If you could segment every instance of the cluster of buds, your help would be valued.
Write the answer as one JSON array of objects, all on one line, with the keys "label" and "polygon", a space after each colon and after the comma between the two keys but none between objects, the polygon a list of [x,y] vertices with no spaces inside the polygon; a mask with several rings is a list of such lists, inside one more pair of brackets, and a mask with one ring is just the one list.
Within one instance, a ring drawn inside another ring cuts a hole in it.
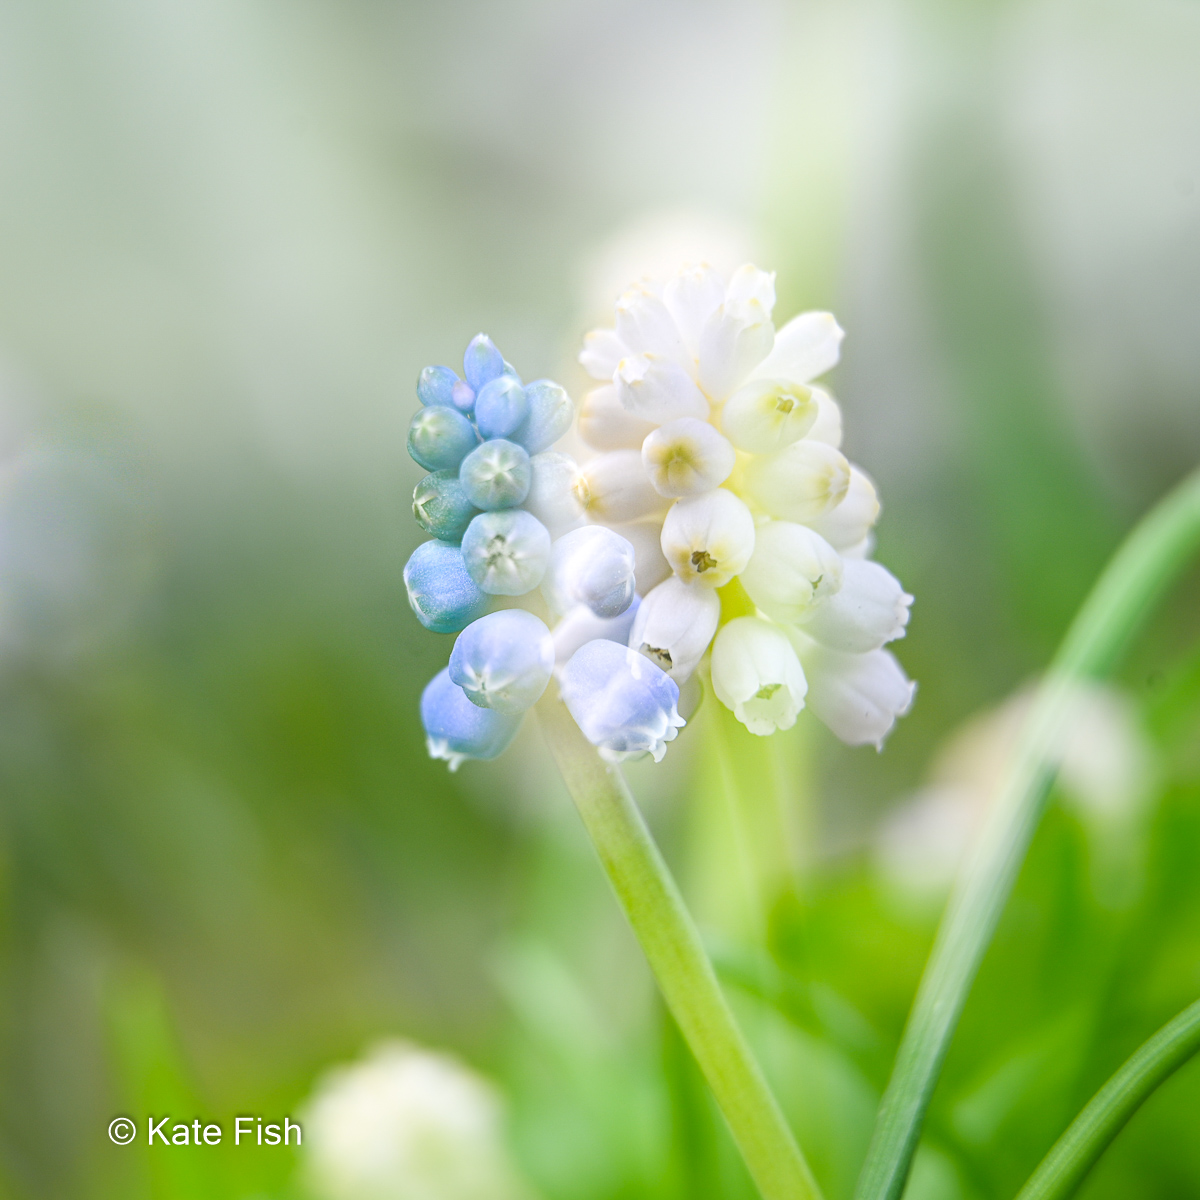
[{"label": "cluster of buds", "polygon": [[[525,385],[483,334],[468,346],[462,379],[447,367],[426,367],[417,386],[422,407],[409,429],[409,453],[430,472],[414,492],[414,514],[433,539],[416,549],[404,572],[411,605],[428,629],[459,633],[448,666],[426,687],[421,708],[431,754],[451,762],[496,756],[556,675],[563,700],[586,737],[610,760],[664,753],[684,718],[698,697],[697,674],[708,674],[716,696],[756,735],[791,727],[805,701],[844,742],[878,744],[911,700],[913,687],[884,645],[904,633],[911,599],[884,568],[868,560],[879,506],[872,482],[840,454],[841,414],[829,393],[811,382],[836,364],[842,332],[828,313],[804,313],[775,333],[773,276],[745,265],[727,281],[705,266],[685,269],[663,285],[639,283],[617,304],[615,328],[589,334],[579,361],[602,385],[586,395],[577,418],[564,390],[547,380]],[[577,457],[551,448],[575,426]],[[483,615],[492,598],[515,598],[503,609]]]}]

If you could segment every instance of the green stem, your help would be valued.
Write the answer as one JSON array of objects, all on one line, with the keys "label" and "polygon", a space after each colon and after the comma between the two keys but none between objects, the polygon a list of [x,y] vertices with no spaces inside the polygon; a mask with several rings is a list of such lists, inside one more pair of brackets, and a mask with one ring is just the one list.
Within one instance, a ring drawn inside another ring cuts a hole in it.
[{"label": "green stem", "polygon": [[1154,1090],[1200,1050],[1200,1005],[1198,1001],[1176,1017],[1137,1050],[1093,1098],[1049,1152],[1019,1194],[1016,1200],[1065,1200],[1073,1195],[1094,1164],[1141,1105]]},{"label": "green stem", "polygon": [[668,1007],[713,1092],[757,1186],[765,1200],[820,1200],[820,1191],[758,1065],[736,1023],[679,892],[617,767],[602,762],[595,748],[586,741],[563,704],[548,692],[537,708],[552,753],[619,900],[647,958]]},{"label": "green stem", "polygon": [[857,1200],[898,1200],[903,1191],[926,1111],[963,1005],[1011,890],[1039,820],[1054,772],[1054,759],[1077,681],[1109,671],[1162,594],[1187,564],[1200,543],[1200,471],[1188,477],[1140,522],[1115,554],[1075,618],[1039,692],[975,850],[950,899],[904,1033],[856,1193]]}]

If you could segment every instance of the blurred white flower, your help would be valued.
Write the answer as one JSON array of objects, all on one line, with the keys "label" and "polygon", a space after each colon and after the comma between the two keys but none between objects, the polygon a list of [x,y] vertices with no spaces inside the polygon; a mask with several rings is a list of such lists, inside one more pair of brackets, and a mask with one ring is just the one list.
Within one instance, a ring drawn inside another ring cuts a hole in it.
[{"label": "blurred white flower", "polygon": [[[1032,703],[1033,691],[1025,688],[999,706],[971,718],[952,734],[934,760],[928,784],[888,817],[876,837],[875,858],[883,877],[903,892],[916,897],[939,897],[949,888],[987,814]],[[1153,752],[1138,724],[1135,708],[1127,696],[1109,685],[1082,682],[1073,689],[1063,735],[1057,750],[1058,770],[1056,790],[1089,832],[1102,877],[1096,880],[1104,899],[1117,901],[1128,882],[1128,867],[1137,850],[1138,831],[1154,779]]]},{"label": "blurred white flower", "polygon": [[433,1052],[402,1041],[390,1041],[374,1047],[362,1061],[332,1070],[320,1080],[301,1117],[307,1180],[312,1194],[322,1200],[527,1200],[532,1195],[513,1165],[503,1142],[501,1104],[491,1084],[447,1054]]}]

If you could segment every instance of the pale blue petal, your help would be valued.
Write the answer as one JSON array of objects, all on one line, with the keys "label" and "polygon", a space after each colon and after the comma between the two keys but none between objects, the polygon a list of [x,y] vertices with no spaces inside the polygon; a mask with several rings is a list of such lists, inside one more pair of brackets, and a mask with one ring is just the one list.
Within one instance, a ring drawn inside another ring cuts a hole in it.
[{"label": "pale blue petal", "polygon": [[474,705],[450,678],[448,670],[444,668],[423,690],[420,705],[421,718],[427,737],[427,747],[431,757],[447,760],[453,772],[466,759],[494,759],[509,745],[520,726],[521,717],[502,713]]},{"label": "pale blue petal", "polygon": [[537,616],[522,609],[507,609],[484,616],[466,628],[456,640],[449,662],[450,677],[475,704],[505,713],[522,713],[539,699],[550,680],[554,664],[554,644],[549,630]]}]

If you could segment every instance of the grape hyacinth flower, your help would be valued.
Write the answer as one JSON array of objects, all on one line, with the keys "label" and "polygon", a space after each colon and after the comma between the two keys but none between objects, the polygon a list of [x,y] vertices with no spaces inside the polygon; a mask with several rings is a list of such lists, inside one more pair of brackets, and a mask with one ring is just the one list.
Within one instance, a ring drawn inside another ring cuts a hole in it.
[{"label": "grape hyacinth flower", "polygon": [[[884,645],[904,635],[911,598],[887,570],[869,559],[879,503],[871,480],[841,454],[841,410],[827,390],[814,382],[838,362],[842,330],[828,313],[805,313],[774,330],[774,276],[746,264],[727,280],[702,264],[661,283],[640,282],[616,305],[614,328],[588,334],[579,361],[601,384],[585,397],[577,415],[565,390],[547,379],[525,385],[486,335],[471,340],[460,375],[445,365],[426,367],[417,384],[421,407],[409,428],[409,453],[430,472],[414,490],[413,514],[432,539],[416,549],[404,572],[411,605],[426,628],[460,635],[445,671],[431,685],[421,706],[431,753],[451,763],[498,754],[556,673],[563,700],[585,736],[613,761],[648,753],[659,760],[680,726],[679,688],[701,679],[753,734],[791,728],[806,703],[843,741],[878,746],[911,703],[914,687]],[[570,433],[585,452],[576,458],[557,445]],[[504,610],[484,615],[495,597],[504,597]]]}]

